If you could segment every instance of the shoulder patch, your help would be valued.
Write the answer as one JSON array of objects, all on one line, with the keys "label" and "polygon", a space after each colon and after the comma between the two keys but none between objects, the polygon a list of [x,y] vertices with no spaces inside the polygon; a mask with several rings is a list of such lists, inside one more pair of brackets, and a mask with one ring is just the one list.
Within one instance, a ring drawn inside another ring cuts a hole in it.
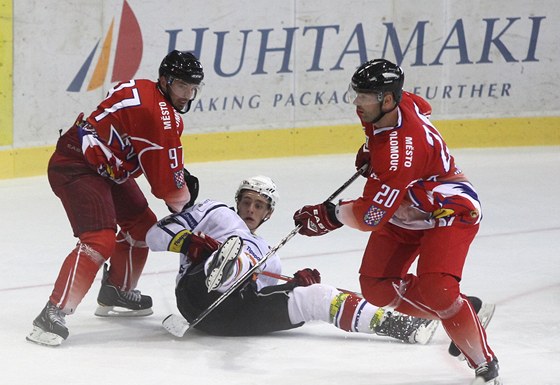
[{"label": "shoulder patch", "polygon": [[364,219],[364,223],[370,226],[375,226],[379,224],[385,215],[386,211],[377,207],[372,205],[368,210],[364,216],[363,221]]},{"label": "shoulder patch", "polygon": [[177,188],[177,189],[181,189],[185,184],[185,182],[183,170],[179,170],[179,171],[174,172],[173,177],[174,177],[174,181]]}]

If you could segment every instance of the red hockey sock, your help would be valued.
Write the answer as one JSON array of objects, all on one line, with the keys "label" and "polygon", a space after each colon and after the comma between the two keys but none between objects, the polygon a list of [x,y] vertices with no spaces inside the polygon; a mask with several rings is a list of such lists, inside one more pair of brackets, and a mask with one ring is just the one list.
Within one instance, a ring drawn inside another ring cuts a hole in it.
[{"label": "red hockey sock", "polygon": [[485,330],[481,325],[476,313],[470,303],[463,294],[459,297],[462,305],[457,313],[449,318],[442,320],[442,324],[448,334],[455,344],[463,353],[473,367],[476,367],[482,363],[491,361],[494,355],[488,344]]},{"label": "red hockey sock", "polygon": [[80,240],[77,245],[66,258],[61,268],[49,300],[67,314],[72,314],[90,288],[100,267],[112,252],[115,241],[115,235],[113,230],[107,229],[98,231],[84,233],[80,235]]},{"label": "red hockey sock", "polygon": [[117,242],[115,251],[110,259],[109,282],[114,285],[119,289],[125,291],[135,289],[146,262],[149,250],[145,242],[147,232],[157,221],[155,214],[147,207],[141,214],[125,221],[118,222],[122,229],[117,236]]},{"label": "red hockey sock", "polygon": [[125,291],[135,289],[147,259],[149,249],[146,247],[140,247],[132,246],[122,232],[118,236],[115,251],[110,259],[109,282],[114,285],[119,289]]}]

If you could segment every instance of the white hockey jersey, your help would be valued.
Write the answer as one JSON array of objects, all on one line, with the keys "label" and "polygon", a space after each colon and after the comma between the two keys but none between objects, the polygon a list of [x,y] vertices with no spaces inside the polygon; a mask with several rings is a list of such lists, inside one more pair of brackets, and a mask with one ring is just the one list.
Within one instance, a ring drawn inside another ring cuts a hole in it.
[{"label": "white hockey jersey", "polygon": [[[243,251],[240,256],[247,259],[247,264],[251,264],[251,258],[261,260],[270,250],[269,244],[262,238],[252,233],[243,221],[234,210],[224,203],[208,199],[195,205],[180,213],[171,215],[161,220],[149,230],[146,240],[151,251],[169,251],[170,242],[180,230],[188,229],[194,233],[201,232],[213,238],[219,242],[223,242],[232,235],[240,236],[244,242]],[[277,255],[273,253],[261,267],[261,270],[281,275],[281,262]],[[257,286],[258,290],[264,287],[278,284],[278,279],[259,274],[257,280]],[[180,266],[176,282],[178,282],[192,264],[187,257],[180,253]]]}]

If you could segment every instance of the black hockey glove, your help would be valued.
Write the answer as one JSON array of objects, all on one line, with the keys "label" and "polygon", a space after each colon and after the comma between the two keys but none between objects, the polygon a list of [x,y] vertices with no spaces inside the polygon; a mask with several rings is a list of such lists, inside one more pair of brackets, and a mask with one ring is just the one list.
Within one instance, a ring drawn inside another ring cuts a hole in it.
[{"label": "black hockey glove", "polygon": [[192,175],[185,167],[183,171],[185,181],[191,197],[190,201],[183,207],[183,211],[189,207],[193,206],[199,194],[199,181],[197,177]]}]

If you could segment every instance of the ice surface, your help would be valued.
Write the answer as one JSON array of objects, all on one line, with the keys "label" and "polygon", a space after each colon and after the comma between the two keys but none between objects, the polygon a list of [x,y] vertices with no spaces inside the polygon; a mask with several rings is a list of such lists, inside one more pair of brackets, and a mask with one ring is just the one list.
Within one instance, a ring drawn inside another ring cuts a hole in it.
[{"label": "ice surface", "polygon": [[[472,370],[446,353],[449,341],[441,327],[429,346],[407,345],[379,337],[345,333],[328,324],[312,323],[295,330],[248,338],[217,338],[194,332],[181,341],[172,337],[161,327],[162,318],[175,310],[173,289],[178,256],[169,253],[151,253],[138,289],[154,297],[154,316],[135,319],[107,319],[93,316],[101,273],[74,315],[67,317],[71,337],[58,348],[41,347],[25,341],[33,320],[45,304],[63,259],[75,243],[60,202],[50,190],[46,176],[0,181],[0,239],[2,247],[0,277],[0,364],[0,384],[164,384],[185,383],[201,385],[227,384],[386,385],[467,385],[473,377]],[[479,235],[472,246],[464,274],[463,291],[497,304],[496,314],[488,330],[489,340],[500,360],[502,377],[506,385],[560,385],[560,147],[536,147],[532,148],[454,150],[456,160],[477,188],[483,204],[484,217]],[[274,216],[259,232],[274,245],[293,228],[292,213],[303,204],[318,203],[327,197],[353,173],[353,155],[323,156],[191,164],[189,169],[201,179],[201,196],[233,203],[233,195],[239,181],[244,177],[262,174],[272,177],[278,183],[281,198]],[[297,236],[280,250],[286,275],[307,266],[319,268],[324,282],[359,292],[357,272],[367,235],[345,227],[325,236],[311,239]],[[341,196],[351,198],[360,193],[364,181],[360,179]],[[149,198],[156,215],[163,216],[168,212],[162,203]],[[140,182],[149,197],[149,189],[141,178]]]}]

